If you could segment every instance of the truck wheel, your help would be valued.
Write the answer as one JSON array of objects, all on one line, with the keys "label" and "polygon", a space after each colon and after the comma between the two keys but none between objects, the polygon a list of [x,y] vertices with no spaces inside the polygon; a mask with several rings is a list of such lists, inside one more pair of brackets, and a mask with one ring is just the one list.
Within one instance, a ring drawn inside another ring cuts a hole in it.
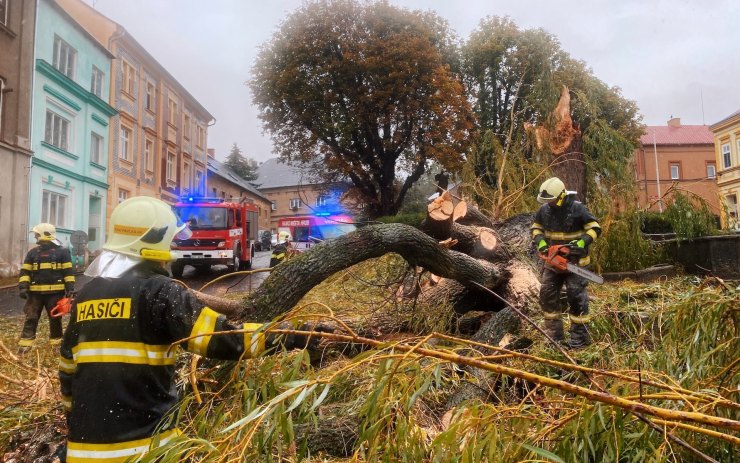
[{"label": "truck wheel", "polygon": [[182,278],[183,273],[184,269],[184,264],[176,261],[172,262],[170,268],[172,275],[173,278],[178,279]]},{"label": "truck wheel", "polygon": [[229,271],[232,272],[240,270],[242,265],[240,257],[241,251],[241,250],[238,246],[234,251],[233,259],[231,263],[227,266]]}]

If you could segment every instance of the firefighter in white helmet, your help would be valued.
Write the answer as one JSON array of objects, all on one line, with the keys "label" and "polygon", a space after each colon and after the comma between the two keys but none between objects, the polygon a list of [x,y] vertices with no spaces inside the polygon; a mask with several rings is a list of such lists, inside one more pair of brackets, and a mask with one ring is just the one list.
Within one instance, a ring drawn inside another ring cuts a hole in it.
[{"label": "firefighter in white helmet", "polygon": [[69,250],[63,247],[56,237],[56,230],[53,224],[45,223],[40,223],[32,228],[31,232],[36,237],[37,246],[28,252],[21,267],[19,281],[19,296],[26,301],[24,308],[25,319],[19,343],[19,353],[23,354],[29,351],[34,343],[40,316],[45,309],[49,317],[50,343],[57,346],[62,340],[62,319],[50,316],[51,311],[61,298],[72,293],[75,285],[75,278]]},{"label": "firefighter in white helmet", "polygon": [[[175,369],[176,351],[171,344],[189,337],[181,346],[196,354],[214,358],[235,360],[256,355],[279,344],[286,348],[306,347],[308,340],[301,336],[277,338],[262,331],[264,325],[247,323],[239,327],[195,299],[194,294],[169,278],[163,264],[173,259],[169,244],[174,238],[187,239],[189,232],[166,203],[152,197],[134,197],[119,204],[111,215],[108,239],[101,254],[85,271],[93,278],[77,295],[62,345],[59,376],[68,425],[67,462],[123,461],[141,454],[153,445],[164,444],[179,433],[172,423],[163,423],[162,418],[176,407]],[[248,331],[215,335],[210,333],[241,329]]]},{"label": "firefighter in white helmet", "polygon": [[[571,244],[571,255],[581,267],[590,265],[589,246],[601,234],[601,228],[597,220],[585,205],[575,199],[576,192],[567,190],[563,182],[558,177],[553,177],[543,182],[538,192],[537,201],[542,205],[536,214],[531,230],[534,245],[540,253],[546,254],[550,245]],[[555,341],[564,341],[564,335],[560,297],[561,288],[565,285],[570,319],[570,338],[568,345],[574,348],[584,347],[592,343],[588,327],[590,318],[588,304],[587,282],[583,277],[545,265],[542,273],[540,295],[540,304],[544,312],[544,329]]]}]

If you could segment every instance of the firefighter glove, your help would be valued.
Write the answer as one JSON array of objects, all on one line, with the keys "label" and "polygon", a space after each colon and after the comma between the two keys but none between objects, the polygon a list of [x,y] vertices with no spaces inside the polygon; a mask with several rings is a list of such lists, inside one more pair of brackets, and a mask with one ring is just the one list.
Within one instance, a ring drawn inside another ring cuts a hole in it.
[{"label": "firefighter glove", "polygon": [[22,299],[27,299],[28,297],[28,288],[20,288],[19,291],[19,297]]},{"label": "firefighter glove", "polygon": [[[276,335],[271,339],[268,338],[268,343],[273,345],[280,346],[287,350],[296,349],[308,349],[310,354],[319,351],[319,344],[321,340],[320,336],[315,336],[300,334],[286,334],[284,335]],[[323,325],[305,323],[295,327],[292,322],[284,322],[277,326],[278,329],[303,331],[312,332],[332,332],[332,329]]]},{"label": "firefighter glove", "polygon": [[537,248],[540,253],[545,254],[548,250],[549,246],[546,240],[544,239],[540,239],[537,244]]}]

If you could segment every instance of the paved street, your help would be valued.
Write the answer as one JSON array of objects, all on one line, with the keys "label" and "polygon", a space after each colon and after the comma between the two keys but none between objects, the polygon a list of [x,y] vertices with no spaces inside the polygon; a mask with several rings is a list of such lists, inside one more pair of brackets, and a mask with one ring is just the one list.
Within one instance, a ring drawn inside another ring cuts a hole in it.
[{"label": "paved street", "polygon": [[[221,295],[236,292],[245,292],[255,289],[270,274],[267,272],[260,272],[252,275],[228,277],[205,289],[206,294]],[[218,265],[213,267],[208,271],[199,271],[192,267],[186,265],[182,280],[190,287],[194,289],[199,289],[209,282],[217,278],[228,274],[227,267]],[[22,309],[25,301],[19,298],[17,287],[8,287],[0,290],[0,316],[22,316]],[[252,269],[261,269],[269,267],[270,251],[256,252]],[[90,279],[79,273],[76,277],[76,286],[77,290],[83,287]]]}]

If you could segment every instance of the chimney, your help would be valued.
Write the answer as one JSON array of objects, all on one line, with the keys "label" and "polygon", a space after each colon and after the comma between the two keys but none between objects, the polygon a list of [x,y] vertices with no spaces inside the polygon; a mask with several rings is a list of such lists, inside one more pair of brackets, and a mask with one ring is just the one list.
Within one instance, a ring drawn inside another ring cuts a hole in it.
[{"label": "chimney", "polygon": [[681,121],[679,117],[672,117],[667,123],[668,126],[673,127],[680,127],[681,125]]},{"label": "chimney", "polygon": [[215,149],[213,148],[208,148],[207,151],[208,156],[215,159]]}]

